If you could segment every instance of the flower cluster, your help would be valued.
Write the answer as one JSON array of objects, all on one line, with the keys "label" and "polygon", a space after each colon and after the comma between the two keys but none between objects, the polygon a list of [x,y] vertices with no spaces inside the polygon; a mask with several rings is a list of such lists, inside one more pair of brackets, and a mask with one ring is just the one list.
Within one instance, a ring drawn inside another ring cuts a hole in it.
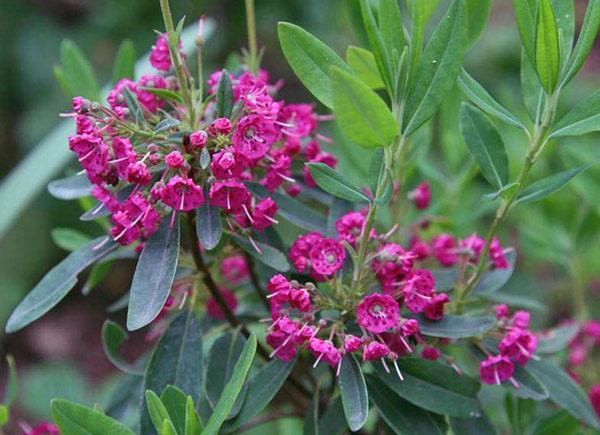
[{"label": "flower cluster", "polygon": [[499,355],[490,355],[480,363],[480,377],[483,382],[489,384],[496,384],[500,385],[504,381],[508,380],[516,386],[518,385],[512,376],[515,368],[515,362],[523,366],[532,358],[536,358],[534,354],[537,348],[538,338],[529,329],[530,316],[529,312],[522,310],[515,312],[511,317],[507,306],[503,304],[495,307],[496,317],[498,320],[498,326],[500,330],[504,335],[498,345]]},{"label": "flower cluster", "polygon": [[[151,53],[150,62],[157,70],[157,74],[147,74],[136,81],[121,79],[109,93],[106,106],[75,96],[73,104],[76,134],[69,138],[69,144],[93,187],[92,194],[109,211],[112,224],[109,235],[122,245],[145,240],[154,233],[165,216],[197,209],[207,201],[222,210],[231,229],[249,233],[251,229],[262,231],[275,223],[278,206],[268,195],[258,198],[247,187],[248,182],[260,183],[269,193],[281,189],[296,196],[301,188],[292,175],[293,164],[300,168],[307,161],[323,162],[333,167],[337,163],[333,156],[321,150],[319,141],[328,139],[315,133],[320,119],[326,119],[316,115],[310,104],[287,104],[275,97],[282,83],[270,84],[268,73],[262,69],[256,76],[247,70],[230,76],[233,111],[226,117],[217,116],[217,104],[211,96],[201,105],[202,111],[192,121],[178,96],[178,83],[171,70],[172,64],[165,35],[159,35]],[[208,93],[215,96],[223,71],[215,71],[208,80]],[[315,186],[309,173],[304,173],[306,184]]]},{"label": "flower cluster", "polygon": [[[485,240],[477,235],[473,234],[463,239],[457,239],[448,234],[440,234],[433,238],[431,245],[431,250],[432,254],[442,266],[449,267],[458,263],[463,257],[470,263],[477,263],[481,253],[485,245]],[[500,244],[499,240],[494,237],[489,249],[489,259],[495,269],[507,269],[510,265],[505,255],[505,251]]]}]

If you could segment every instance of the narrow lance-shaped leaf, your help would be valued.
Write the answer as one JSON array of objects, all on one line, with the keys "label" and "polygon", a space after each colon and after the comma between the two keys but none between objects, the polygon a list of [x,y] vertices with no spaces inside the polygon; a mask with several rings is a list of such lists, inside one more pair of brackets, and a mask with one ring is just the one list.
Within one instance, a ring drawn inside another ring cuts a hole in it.
[{"label": "narrow lance-shaped leaf", "polygon": [[196,210],[196,230],[198,238],[204,248],[208,250],[214,249],[220,241],[223,232],[220,209],[216,207],[211,206],[208,193],[208,186],[205,190],[205,197],[206,199],[203,205]]},{"label": "narrow lance-shaped leaf", "polygon": [[600,91],[597,91],[579,103],[556,123],[550,136],[551,138],[569,136],[577,136],[600,130]]},{"label": "narrow lance-shaped leaf", "polygon": [[185,426],[185,430],[184,435],[200,435],[203,427],[202,423],[195,409],[194,403],[192,398],[188,395],[186,403]]},{"label": "narrow lance-shaped leaf", "polygon": [[567,323],[547,331],[540,337],[536,351],[540,353],[555,353],[567,347],[579,333],[580,327],[578,323],[572,322],[574,323]]},{"label": "narrow lance-shaped leaf", "polygon": [[548,399],[549,393],[547,389],[536,376],[529,372],[524,370],[522,366],[518,365],[514,369],[513,378],[517,381],[518,388],[508,382],[504,387],[517,397],[523,399],[531,399],[539,401]]},{"label": "narrow lance-shaped leaf", "polygon": [[244,403],[238,415],[233,419],[227,422],[224,427],[224,432],[232,432],[265,409],[279,391],[295,365],[296,359],[288,362],[276,358],[262,367],[248,382],[248,389]]},{"label": "narrow lance-shaped leaf", "polygon": [[521,67],[520,72],[521,90],[523,101],[526,107],[531,120],[534,122],[538,122],[542,112],[545,96],[544,90],[537,73],[532,63],[528,58],[524,50],[523,49],[521,56]]},{"label": "narrow lance-shaped leaf", "polygon": [[558,79],[560,67],[560,54],[558,30],[554,10],[552,6],[551,0],[540,0],[536,32],[535,53],[535,66],[541,82],[547,93],[551,94],[555,89]]},{"label": "narrow lance-shaped leaf", "polygon": [[169,414],[165,406],[162,402],[159,397],[154,391],[150,390],[146,390],[145,395],[145,405],[153,425],[157,432],[162,434],[162,430],[163,422],[170,419]]},{"label": "narrow lance-shaped leaf", "polygon": [[496,268],[485,273],[482,278],[473,290],[473,294],[484,295],[488,295],[493,293],[502,288],[509,280],[513,274],[517,257],[516,250],[512,250],[506,254],[506,259],[509,265],[508,268]]},{"label": "narrow lance-shaped leaf", "polygon": [[516,203],[522,203],[538,201],[548,196],[562,188],[576,176],[590,167],[597,162],[593,162],[573,169],[561,172],[533,183],[521,191],[517,200]]},{"label": "narrow lance-shaped leaf", "polygon": [[259,261],[280,272],[287,272],[290,267],[286,257],[281,251],[271,246],[261,242],[254,241],[254,244],[242,236],[235,234],[231,234],[232,237],[239,246]]},{"label": "narrow lance-shaped leaf", "polygon": [[379,379],[372,375],[367,375],[366,378],[369,389],[371,399],[385,421],[396,434],[422,434],[435,435],[433,434],[445,435],[448,430],[441,416],[436,416],[406,401],[398,396]]},{"label": "narrow lance-shaped leaf", "polygon": [[371,3],[367,0],[359,0],[360,4],[361,14],[363,21],[364,29],[367,35],[370,47],[374,55],[376,63],[383,81],[390,94],[392,94],[393,89],[392,84],[392,68],[390,59],[388,55],[385,43],[377,24],[371,7]]},{"label": "narrow lance-shaped leaf", "polygon": [[18,379],[16,365],[13,355],[7,355],[6,359],[8,367],[8,380],[7,378],[4,394],[3,405],[9,408],[17,397],[18,391]]},{"label": "narrow lance-shaped leaf", "polygon": [[185,431],[186,421],[186,404],[188,396],[178,388],[171,385],[168,385],[161,394],[160,399],[164,405],[172,422],[177,434],[183,435]]},{"label": "narrow lance-shaped leaf", "polygon": [[464,0],[455,0],[450,7],[448,12],[437,27],[424,51],[414,78],[415,83],[409,94],[406,105],[403,127],[403,135],[410,135],[433,115],[443,100],[453,88],[462,63],[463,56],[466,49],[467,25],[467,20]]},{"label": "narrow lance-shaped leaf", "polygon": [[61,399],[54,399],[51,403],[51,410],[54,421],[62,434],[69,435],[104,435],[108,434],[115,435],[134,435],[134,432],[119,422],[99,412],[83,406]]},{"label": "narrow lance-shaped leaf", "polygon": [[419,64],[423,43],[426,25],[430,17],[437,7],[441,0],[421,1],[413,0],[410,7],[411,15],[411,32],[409,60],[409,73],[411,78],[413,77]]},{"label": "narrow lance-shaped leaf", "polygon": [[468,149],[475,162],[476,162],[486,180],[496,188],[501,189],[508,181],[508,160],[502,139],[492,123],[477,109],[463,102],[460,112],[460,129]]},{"label": "narrow lance-shaped leaf", "polygon": [[103,348],[106,355],[110,362],[114,364],[118,368],[124,372],[135,375],[139,375],[143,374],[143,368],[133,364],[128,363],[119,355],[118,350],[121,345],[126,339],[127,335],[124,329],[118,324],[110,320],[106,320],[103,325],[101,335]]},{"label": "narrow lance-shaped leaf", "polygon": [[60,69],[63,80],[60,80],[65,92],[69,97],[82,96],[93,101],[97,101],[100,93],[100,88],[93,69],[85,55],[77,45],[72,40],[65,40],[61,43],[60,52],[61,65]]},{"label": "narrow lance-shaped leaf", "polygon": [[511,113],[493,98],[482,85],[477,82],[465,69],[462,69],[458,77],[457,82],[463,92],[469,99],[476,106],[487,114],[516,127],[526,129],[522,122],[517,117]]},{"label": "narrow lance-shaped leaf", "polygon": [[313,398],[310,404],[304,420],[304,426],[303,435],[318,435],[319,433],[319,395],[319,386],[316,387],[314,392]]},{"label": "narrow lance-shaped leaf", "polygon": [[48,184],[47,188],[50,194],[56,198],[66,200],[78,199],[79,198],[89,196],[91,195],[92,186],[86,175],[77,175],[53,181]]},{"label": "narrow lance-shaped leaf", "polygon": [[116,55],[113,67],[112,82],[115,83],[121,79],[125,78],[134,79],[135,56],[136,56],[134,44],[130,39],[125,39],[120,45]]},{"label": "narrow lance-shaped leaf", "polygon": [[331,82],[333,94],[334,112],[337,122],[344,135],[354,142],[364,147],[368,148],[388,146],[398,133],[397,123],[386,103],[373,91],[359,79],[339,68],[331,68]]},{"label": "narrow lance-shaped leaf", "polygon": [[450,417],[450,425],[453,431],[453,433],[463,435],[480,435],[484,434],[489,435],[497,435],[497,430],[487,416],[483,414],[483,415],[471,418],[462,418]]},{"label": "narrow lance-shaped leaf", "polygon": [[256,337],[253,333],[248,339],[240,356],[235,366],[231,377],[222,393],[218,402],[202,433],[205,435],[214,435],[218,433],[225,420],[230,413],[235,402],[242,389],[244,382],[249,371],[256,351],[257,341]]},{"label": "narrow lance-shaped leaf", "polygon": [[531,63],[535,62],[535,37],[537,5],[537,0],[513,0],[513,5],[516,23],[521,39],[524,50]]},{"label": "narrow lance-shaped leaf", "polygon": [[140,329],[148,324],[158,316],[168,297],[175,275],[179,251],[179,220],[175,219],[171,228],[170,220],[165,218],[158,229],[145,244],[137,264],[131,287],[127,319],[127,329],[132,330]]},{"label": "narrow lance-shaped leaf", "polygon": [[51,231],[51,237],[54,243],[59,247],[67,251],[72,252],[78,250],[86,244],[90,242],[90,237],[86,234],[74,229],[70,228],[56,228]]},{"label": "narrow lance-shaped leaf", "polygon": [[308,167],[313,178],[318,186],[327,192],[337,197],[354,202],[369,202],[369,198],[349,181],[339,174],[333,169],[327,165],[322,163],[308,163]]},{"label": "narrow lance-shaped leaf", "polygon": [[436,413],[460,417],[466,417],[480,413],[480,408],[477,397],[480,387],[479,382],[466,375],[458,375],[449,365],[417,358],[401,358],[396,362],[403,377],[402,381],[393,369],[389,374],[380,363],[374,363],[378,377],[399,396],[417,406]]},{"label": "narrow lance-shaped leaf", "polygon": [[562,86],[566,85],[577,73],[581,69],[593,46],[597,34],[600,27],[600,0],[589,0],[580,33],[570,61],[570,64],[564,75]]},{"label": "narrow lance-shaped leaf", "polygon": [[291,23],[281,22],[278,25],[278,36],[283,53],[295,74],[312,94],[327,107],[332,108],[333,102],[329,77],[329,71],[332,65],[350,71],[342,59],[330,48],[325,44],[305,30]]},{"label": "narrow lance-shaped leaf", "polygon": [[446,315],[441,321],[432,321],[422,316],[419,319],[421,330],[424,335],[436,337],[442,337],[458,339],[471,337],[481,335],[492,329],[495,324],[495,320],[493,317]]},{"label": "narrow lance-shaped leaf", "polygon": [[369,414],[368,395],[366,385],[360,366],[355,357],[351,354],[346,354],[342,359],[339,378],[339,386],[341,394],[344,411],[348,425],[352,431],[358,431],[365,423]]},{"label": "narrow lance-shaped leaf", "polygon": [[349,46],[346,52],[346,60],[349,66],[360,80],[361,80],[368,86],[373,89],[381,89],[385,87],[380,74],[373,54],[367,50],[359,47]]},{"label": "narrow lance-shaped leaf", "polygon": [[217,117],[223,117],[230,118],[233,106],[233,94],[231,81],[229,72],[223,68],[218,84],[216,99],[217,99]]},{"label": "narrow lance-shaped leaf", "polygon": [[103,257],[116,248],[117,244],[111,240],[106,241],[106,237],[100,237],[91,241],[76,251],[72,253],[50,271],[21,302],[12,313],[7,322],[5,329],[7,333],[15,332],[41,317],[61,301],[76,284],[78,274],[96,261]]},{"label": "narrow lance-shaped leaf", "polygon": [[485,28],[491,13],[492,5],[492,0],[466,0],[466,4],[468,20],[468,29],[467,44],[470,48],[478,39]]},{"label": "narrow lance-shaped leaf", "polygon": [[382,38],[387,49],[388,57],[393,63],[395,60],[395,56],[399,56],[406,44],[399,5],[397,0],[380,0],[379,9],[379,17],[378,22]]},{"label": "narrow lance-shaped leaf", "polygon": [[[202,383],[203,370],[202,333],[200,325],[195,313],[190,310],[185,310],[172,321],[165,333],[158,343],[151,356],[145,373],[143,391],[150,390],[160,394],[168,384],[176,386],[198,403],[200,398],[200,387]],[[141,427],[142,433],[153,433],[149,413],[142,409]]]}]

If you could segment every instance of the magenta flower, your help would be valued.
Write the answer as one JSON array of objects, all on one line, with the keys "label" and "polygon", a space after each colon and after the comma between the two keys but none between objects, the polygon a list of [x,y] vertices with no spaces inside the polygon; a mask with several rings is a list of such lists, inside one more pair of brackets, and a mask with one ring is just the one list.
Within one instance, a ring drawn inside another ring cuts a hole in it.
[{"label": "magenta flower", "polygon": [[600,384],[595,384],[590,388],[588,392],[588,396],[597,415],[600,417]]},{"label": "magenta flower", "polygon": [[[344,215],[337,220],[335,225],[338,233],[338,238],[341,240],[345,240],[355,248],[357,240],[362,234],[365,221],[365,215],[360,212],[351,212]],[[376,233],[374,230],[369,237],[376,237]]]},{"label": "magenta flower", "polygon": [[164,89],[168,89],[168,84],[165,78],[151,74],[146,74],[140,78],[135,93],[140,104],[147,110],[152,113],[154,113],[159,109],[164,108],[165,102],[154,94],[141,88]]},{"label": "magenta flower", "polygon": [[507,356],[516,361],[521,365],[525,365],[527,362],[533,355],[537,347],[537,338],[528,331],[517,328],[514,328],[506,334],[497,347],[503,355]]},{"label": "magenta flower", "polygon": [[399,317],[399,305],[391,296],[382,294],[370,294],[363,298],[356,308],[357,322],[360,326],[373,333],[378,334],[394,328],[398,325]]},{"label": "magenta flower", "polygon": [[446,293],[439,293],[434,295],[425,308],[423,313],[427,318],[431,320],[438,321],[442,319],[444,315],[444,306],[451,301]]},{"label": "magenta flower", "polygon": [[60,435],[59,428],[55,425],[51,423],[47,422],[41,422],[34,427],[29,430],[24,431],[24,435]]},{"label": "magenta flower", "polygon": [[414,313],[418,313],[424,310],[427,305],[431,302],[433,293],[435,292],[435,280],[431,272],[426,269],[418,269],[413,271],[412,275],[408,279],[401,291],[404,299],[404,303],[409,310]]},{"label": "magenta flower", "polygon": [[227,118],[218,118],[209,126],[208,130],[208,134],[214,137],[221,135],[227,135],[231,132],[232,126],[231,121]]},{"label": "magenta flower", "polygon": [[390,349],[384,344],[374,341],[366,345],[363,352],[363,361],[369,361],[378,360],[384,358],[389,355]]},{"label": "magenta flower", "polygon": [[[225,320],[225,314],[217,302],[215,298],[211,296],[206,303],[206,310],[208,315],[214,319],[221,320]],[[219,292],[223,298],[227,306],[231,312],[235,312],[238,305],[238,301],[236,296],[231,290],[224,288],[220,288]]]},{"label": "magenta flower", "polygon": [[162,71],[168,71],[171,67],[171,61],[166,33],[159,35],[155,43],[152,47],[149,60],[152,66],[156,69]]},{"label": "magenta flower", "polygon": [[441,355],[439,350],[436,348],[428,346],[427,346],[425,347],[424,347],[421,353],[421,356],[425,359],[434,361],[440,358]]},{"label": "magenta flower", "polygon": [[344,337],[344,348],[345,352],[351,353],[357,351],[362,345],[362,340],[358,337],[354,335],[349,334]]},{"label": "magenta flower", "polygon": [[200,130],[190,134],[189,138],[191,147],[196,150],[202,149],[205,145],[207,141],[208,136],[206,132],[202,130]]},{"label": "magenta flower", "polygon": [[249,275],[249,270],[247,262],[243,255],[233,255],[226,258],[220,263],[219,268],[221,274],[231,285],[236,285],[248,279]]},{"label": "magenta flower", "polygon": [[277,138],[276,131],[271,122],[257,115],[248,115],[239,120],[235,131],[232,138],[233,144],[237,153],[243,156],[250,161],[255,161],[264,157],[270,147]]},{"label": "magenta flower", "polygon": [[418,210],[422,210],[428,208],[430,204],[431,200],[431,194],[429,184],[426,180],[420,184],[413,190],[409,193],[409,197],[413,202]]},{"label": "magenta flower", "polygon": [[514,365],[507,356],[500,355],[495,356],[490,356],[485,360],[481,361],[480,366],[480,377],[482,381],[487,384],[495,384],[499,385],[503,382],[511,378],[514,372]]},{"label": "magenta flower", "polygon": [[277,222],[274,218],[278,211],[278,207],[276,203],[270,198],[263,199],[257,204],[252,213],[252,227],[257,230],[261,231],[271,226]]},{"label": "magenta flower", "polygon": [[204,195],[201,187],[195,184],[195,182],[190,178],[186,178],[176,175],[168,181],[161,193],[161,198],[164,203],[175,210],[185,212],[196,209],[204,203]]},{"label": "magenta flower", "polygon": [[504,254],[503,248],[497,238],[494,237],[490,246],[490,250],[489,252],[490,258],[495,268],[500,269],[508,269],[510,266]]},{"label": "magenta flower", "polygon": [[336,240],[329,238],[322,238],[314,244],[310,251],[309,256],[313,270],[320,275],[324,275],[327,276],[332,275],[342,268],[346,254],[344,248]]},{"label": "magenta flower", "polygon": [[314,365],[316,366],[321,359],[330,365],[330,366],[334,367],[338,365],[341,359],[340,352],[333,344],[330,340],[324,340],[317,338],[312,338],[308,344],[308,348],[313,354],[317,359]]},{"label": "magenta flower", "polygon": [[454,265],[458,260],[458,256],[456,253],[457,244],[455,239],[451,236],[447,234],[440,234],[432,239],[432,244],[433,254],[440,263],[444,266],[448,267]]},{"label": "magenta flower", "polygon": [[211,170],[214,176],[218,179],[229,179],[239,177],[246,167],[247,166],[241,157],[236,155],[235,150],[231,147],[227,147],[212,155]]},{"label": "magenta flower", "polygon": [[217,181],[211,186],[210,195],[211,204],[222,208],[227,213],[234,213],[234,214],[243,212],[250,204],[251,197],[250,193],[246,188],[244,184],[237,181],[228,180],[224,181]]},{"label": "magenta flower", "polygon": [[185,160],[183,156],[179,151],[176,150],[171,152],[165,156],[165,164],[169,167],[174,169],[178,169],[182,167],[184,164]]}]

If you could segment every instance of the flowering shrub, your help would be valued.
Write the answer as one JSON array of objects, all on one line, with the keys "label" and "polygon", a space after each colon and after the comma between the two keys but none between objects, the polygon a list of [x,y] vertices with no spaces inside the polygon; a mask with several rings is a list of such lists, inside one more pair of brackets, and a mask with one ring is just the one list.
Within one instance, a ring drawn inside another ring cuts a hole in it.
[{"label": "flowering shrub", "polygon": [[[483,383],[505,391],[509,410],[526,400],[549,401],[566,411],[554,415],[593,429],[600,425],[592,407],[581,388],[549,357],[568,345],[570,374],[574,377],[599,338],[597,322],[588,322],[582,330],[531,331],[530,312],[491,302],[491,295],[509,281],[516,262],[515,250],[497,234],[512,207],[548,196],[586,168],[576,168],[531,183],[529,173],[550,140],[596,131],[597,93],[560,118],[556,114],[562,90],[581,68],[600,25],[599,3],[592,0],[576,45],[557,17],[555,1],[513,2],[524,51],[523,70],[537,107],[530,119],[512,113],[497,102],[462,66],[463,57],[483,29],[490,1],[453,0],[423,49],[424,30],[432,12],[427,2],[410,1],[410,30],[405,29],[397,0],[359,1],[370,50],[350,46],[345,61],[321,41],[294,24],[279,23],[278,34],[283,54],[301,82],[332,114],[319,114],[315,103],[289,103],[276,96],[284,84],[261,68],[251,0],[247,0],[249,45],[235,69],[214,71],[205,79],[202,68],[204,18],[199,20],[195,56],[183,48],[182,23],[175,28],[167,0],[160,0],[166,31],[158,36],[148,59],[155,73],[118,79],[103,102],[75,96],[71,114],[77,132],[67,140],[82,169],[80,174],[53,184],[72,198],[91,195],[96,201],[81,218],[100,222],[106,233],[80,246],[50,272],[15,309],[5,329],[14,333],[45,314],[67,295],[84,269],[125,258],[138,258],[131,288],[119,306],[127,309],[127,330],[143,329],[153,349],[132,364],[117,352],[127,334],[120,325],[107,319],[101,335],[107,356],[144,393],[141,398],[134,387],[126,401],[139,408],[139,433],[184,434],[238,432],[279,413],[307,414],[306,431],[332,433],[389,428],[395,433],[448,433],[490,433],[494,430],[478,397]],[[410,179],[411,150],[419,147],[432,117],[457,83],[465,98],[459,112],[459,129],[473,161],[494,192],[486,196],[497,208],[485,237],[465,228],[444,228],[434,209],[437,199],[427,179]],[[26,433],[103,433],[128,434],[133,430],[102,411],[58,399],[51,404],[55,423],[42,423]],[[321,128],[321,121],[334,121],[344,139],[362,147],[370,159],[369,179],[358,186],[339,169],[334,154],[344,154]],[[507,124],[519,130],[528,145],[517,176],[510,178],[508,157],[497,126]],[[597,410],[600,396],[597,385],[589,393]],[[198,77],[194,77],[188,64],[197,55]]]}]

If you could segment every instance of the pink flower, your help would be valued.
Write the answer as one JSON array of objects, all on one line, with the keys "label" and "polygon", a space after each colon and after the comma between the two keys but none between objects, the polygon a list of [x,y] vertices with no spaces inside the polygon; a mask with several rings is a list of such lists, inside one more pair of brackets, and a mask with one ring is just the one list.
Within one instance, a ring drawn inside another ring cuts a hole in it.
[{"label": "pink flower", "polygon": [[295,346],[295,335],[298,330],[297,324],[292,320],[286,317],[282,317],[275,321],[266,336],[266,343],[274,349],[273,355],[284,361],[291,361],[297,353],[297,349]]},{"label": "pink flower", "polygon": [[422,261],[428,258],[431,254],[431,250],[428,244],[421,240],[416,236],[412,236],[410,243],[410,250],[415,256],[417,260]]},{"label": "pink flower", "polygon": [[222,276],[227,280],[230,284],[235,285],[249,278],[249,270],[247,262],[243,255],[234,255],[224,259],[221,263],[219,268]]},{"label": "pink flower", "polygon": [[349,334],[344,337],[344,348],[345,352],[351,353],[356,351],[360,348],[362,344],[362,340],[358,337],[354,335]]},{"label": "pink flower", "polygon": [[297,309],[301,312],[307,312],[311,311],[312,307],[310,295],[308,291],[304,288],[297,289],[293,288],[290,293],[290,306]]},{"label": "pink flower", "polygon": [[430,271],[425,269],[416,269],[411,275],[402,289],[402,294],[404,298],[404,303],[409,310],[414,313],[418,313],[424,310],[428,305],[432,299],[432,296],[435,291],[435,279]]},{"label": "pink flower", "polygon": [[499,385],[503,382],[511,378],[514,372],[514,365],[507,356],[500,355],[495,356],[490,356],[485,360],[481,361],[480,366],[480,377],[482,381],[487,384],[495,384]]},{"label": "pink flower", "polygon": [[224,181],[217,181],[211,186],[210,195],[211,204],[222,208],[227,213],[233,213],[235,214],[243,212],[249,205],[251,198],[250,192],[246,188],[244,184],[237,181],[228,180]]},{"label": "pink flower", "polygon": [[600,321],[596,320],[590,320],[583,326],[582,331],[585,335],[594,339],[597,346],[600,346]]},{"label": "pink flower", "polygon": [[278,211],[277,204],[270,198],[263,199],[257,204],[252,213],[252,227],[260,231],[264,230],[272,225],[277,222],[274,218]]},{"label": "pink flower", "polygon": [[167,34],[165,33],[157,37],[156,43],[152,47],[150,55],[150,64],[156,69],[162,71],[168,71],[171,67],[171,60],[169,51],[169,47],[167,39]]},{"label": "pink flower", "polygon": [[99,185],[95,185],[92,189],[92,196],[105,205],[107,209],[112,212],[117,211],[119,207],[119,203],[117,199],[110,191],[103,187]]},{"label": "pink flower", "polygon": [[318,338],[314,338],[309,341],[308,348],[315,357],[317,357],[317,362],[323,360],[333,367],[337,366],[341,358],[339,350],[336,348],[330,340],[323,340]]},{"label": "pink flower", "polygon": [[218,118],[209,126],[208,131],[209,135],[215,137],[221,135],[227,135],[231,132],[232,126],[231,121],[227,118]]},{"label": "pink flower", "polygon": [[435,360],[439,359],[441,355],[439,350],[436,348],[428,346],[423,348],[421,355],[424,359],[429,360]]},{"label": "pink flower", "polygon": [[261,184],[272,192],[276,189],[287,179],[291,178],[290,166],[292,161],[287,155],[281,155],[276,158],[274,162],[270,165],[265,177],[261,180]]},{"label": "pink flower", "polygon": [[154,94],[142,88],[164,89],[168,88],[168,84],[165,78],[151,74],[146,74],[139,79],[139,87],[136,88],[136,93],[139,103],[147,110],[152,113],[155,113],[159,108],[163,108],[165,104],[164,101]]},{"label": "pink flower", "polygon": [[51,423],[47,422],[41,422],[31,429],[32,430],[25,431],[25,435],[60,435],[59,428],[55,425]]},{"label": "pink flower", "polygon": [[301,138],[309,136],[317,127],[317,119],[313,111],[312,105],[306,104],[291,104],[283,106],[278,115],[278,122],[283,126],[282,133],[288,138],[287,141],[298,144]]},{"label": "pink flower", "polygon": [[85,114],[89,110],[90,102],[84,98],[80,96],[76,96],[72,98],[72,106],[74,111],[79,114]]},{"label": "pink flower", "polygon": [[412,336],[418,333],[420,329],[418,321],[415,319],[406,319],[402,321],[401,326],[401,331],[403,335],[407,337]]},{"label": "pink flower", "polygon": [[494,307],[495,312],[495,316],[498,320],[507,318],[509,313],[508,305],[504,304],[499,304]]},{"label": "pink flower", "polygon": [[412,253],[404,250],[400,245],[393,243],[389,243],[382,246],[379,250],[376,257],[372,260],[372,268],[380,282],[382,286],[383,291],[387,293],[394,293],[398,288],[397,282],[401,281],[407,277],[411,272],[413,265],[413,259],[414,257]]},{"label": "pink flower", "polygon": [[177,169],[181,168],[184,164],[185,160],[183,156],[179,151],[176,150],[171,152],[165,156],[165,164],[171,168],[176,169]]},{"label": "pink flower", "polygon": [[376,293],[365,296],[358,305],[356,309],[357,323],[362,327],[375,334],[384,332],[397,326],[399,318],[399,304],[390,296]]},{"label": "pink flower", "polygon": [[426,317],[431,320],[438,321],[442,319],[444,315],[444,307],[450,300],[446,293],[438,293],[429,301],[423,312]]},{"label": "pink flower", "polygon": [[260,159],[265,156],[271,145],[277,138],[276,130],[273,128],[273,124],[269,121],[257,115],[249,115],[240,119],[232,138],[232,141],[236,151],[250,161],[254,161]]},{"label": "pink flower", "polygon": [[212,155],[211,170],[214,176],[219,179],[227,179],[239,177],[246,167],[246,165],[242,158],[241,158],[235,154],[235,150],[231,147],[227,147]]},{"label": "pink flower", "polygon": [[[338,239],[346,241],[355,248],[357,239],[361,236],[365,221],[365,217],[363,213],[359,212],[349,212],[337,220],[335,224],[338,234]],[[377,233],[373,232],[370,237],[375,237]]]},{"label": "pink flower", "polygon": [[569,365],[577,367],[583,365],[586,361],[588,357],[588,347],[578,342],[571,343],[569,347],[568,360]]},{"label": "pink flower", "polygon": [[195,184],[195,182],[190,178],[185,178],[177,175],[170,178],[161,193],[162,202],[175,210],[185,212],[199,208],[204,202],[204,195],[201,187]]},{"label": "pink flower", "polygon": [[97,130],[95,124],[91,119],[86,116],[82,115],[78,115],[75,117],[76,127],[76,134],[96,134]]},{"label": "pink flower", "polygon": [[112,109],[116,111],[117,108],[127,108],[125,97],[123,95],[123,90],[126,88],[130,90],[135,96],[137,92],[137,84],[131,80],[127,78],[123,78],[117,82],[113,88],[109,93],[107,97],[107,101]]},{"label": "pink flower", "polygon": [[310,266],[310,262],[309,255],[312,247],[324,237],[319,232],[311,232],[301,236],[296,239],[290,248],[288,257],[298,272],[302,273],[308,270]]},{"label": "pink flower", "polygon": [[390,349],[384,344],[377,342],[373,341],[366,345],[363,352],[363,360],[366,361],[378,360],[385,357],[389,355]]},{"label": "pink flower", "polygon": [[328,276],[333,274],[340,270],[343,265],[346,255],[344,248],[336,240],[329,238],[322,238],[314,244],[310,251],[309,256],[313,270],[320,275]]},{"label": "pink flower", "polygon": [[[315,157],[311,159],[306,159],[310,162],[323,163],[332,168],[335,168],[337,164],[337,159],[332,154],[324,152],[319,152]],[[312,176],[307,165],[303,169],[304,181],[309,187],[316,188],[317,185]]]},{"label": "pink flower", "polygon": [[525,365],[530,358],[531,358],[537,347],[537,338],[528,331],[516,328],[508,332],[498,345],[498,348],[502,354],[513,359],[522,365]]},{"label": "pink flower", "polygon": [[127,172],[127,180],[131,183],[138,184],[142,186],[148,185],[151,180],[151,175],[145,164],[140,161],[129,165]]},{"label": "pink flower", "polygon": [[600,384],[595,384],[589,389],[588,394],[589,399],[592,404],[597,415],[600,417]]},{"label": "pink flower", "polygon": [[112,238],[119,243],[123,245],[128,245],[141,238],[147,239],[158,229],[158,225],[160,221],[160,215],[144,197],[140,191],[134,193],[115,210],[113,212],[111,219],[114,225],[110,231]]},{"label": "pink flower", "polygon": [[[215,298],[211,296],[206,302],[206,306],[207,314],[214,319],[221,320],[225,320],[225,314],[218,303]],[[227,306],[231,312],[235,312],[238,305],[237,299],[235,295],[231,290],[224,288],[220,288],[219,292],[223,298]]]},{"label": "pink flower", "polygon": [[112,137],[112,146],[114,162],[118,172],[119,178],[123,180],[126,180],[128,176],[128,169],[131,164],[135,163],[137,155],[129,139],[121,137]]},{"label": "pink flower", "polygon": [[458,261],[458,257],[456,253],[456,246],[457,248],[456,240],[451,236],[447,234],[441,234],[432,239],[432,245],[433,253],[437,260],[444,266],[448,267],[454,265]]},{"label": "pink flower", "polygon": [[504,254],[503,248],[502,248],[498,239],[494,237],[490,246],[489,254],[493,264],[495,268],[500,269],[509,269],[510,265]]},{"label": "pink flower", "polygon": [[520,311],[515,312],[511,320],[511,325],[516,328],[525,329],[529,328],[530,318],[530,313],[526,311],[522,310],[518,310]]},{"label": "pink flower", "polygon": [[109,147],[104,143],[100,137],[88,134],[82,134],[69,137],[69,146],[71,150],[77,154],[80,165],[85,169],[90,182],[98,184],[102,182],[104,174],[107,172],[109,159]]},{"label": "pink flower", "polygon": [[463,249],[469,251],[471,261],[476,262],[478,261],[481,252],[485,244],[485,240],[475,234],[473,234],[460,241],[459,246]]},{"label": "pink flower", "polygon": [[207,140],[207,136],[208,136],[206,132],[202,130],[200,130],[193,133],[189,135],[190,144],[192,148],[197,150],[202,149],[205,145]]},{"label": "pink flower", "polygon": [[431,194],[429,185],[430,184],[426,181],[418,185],[414,190],[409,193],[409,198],[412,199],[417,209],[422,210],[428,208],[430,204],[431,200]]}]

